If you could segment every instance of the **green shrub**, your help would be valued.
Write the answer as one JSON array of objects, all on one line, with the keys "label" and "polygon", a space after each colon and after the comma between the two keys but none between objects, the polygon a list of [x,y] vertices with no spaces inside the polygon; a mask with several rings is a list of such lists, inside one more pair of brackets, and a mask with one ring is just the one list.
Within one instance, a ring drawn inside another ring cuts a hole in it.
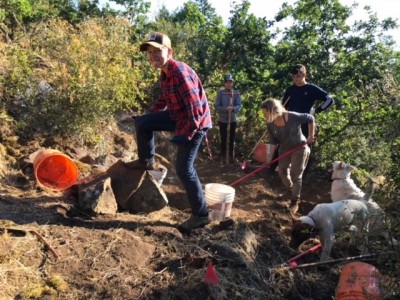
[{"label": "green shrub", "polygon": [[35,34],[29,37],[25,36],[17,43],[8,46],[7,59],[13,67],[9,69],[2,84],[7,87],[5,91],[6,107],[18,120],[25,134],[55,134],[80,136],[84,139],[94,140],[92,136],[85,136],[89,131],[91,135],[101,134],[99,124],[106,124],[112,119],[116,111],[123,109],[139,110],[139,103],[146,86],[141,86],[141,78],[142,60],[137,59],[134,66],[131,65],[138,46],[130,44],[129,39],[131,27],[126,21],[117,19],[103,20],[91,19],[74,27],[65,22],[56,20],[45,24],[38,24]]}]

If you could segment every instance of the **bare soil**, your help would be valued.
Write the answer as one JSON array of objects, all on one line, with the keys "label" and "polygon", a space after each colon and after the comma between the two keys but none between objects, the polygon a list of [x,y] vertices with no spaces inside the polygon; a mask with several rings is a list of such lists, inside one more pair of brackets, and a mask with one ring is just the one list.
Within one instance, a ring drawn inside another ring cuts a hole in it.
[{"label": "bare soil", "polygon": [[[335,293],[343,263],[307,268],[289,269],[285,261],[317,244],[318,240],[309,241],[295,251],[288,246],[291,220],[287,206],[289,201],[280,196],[284,191],[277,175],[269,175],[263,171],[235,185],[235,199],[230,218],[221,222],[215,221],[203,228],[194,230],[190,235],[181,235],[176,226],[188,218],[190,212],[185,193],[170,163],[167,176],[162,185],[170,204],[161,210],[147,214],[134,214],[119,212],[115,215],[90,216],[79,209],[76,197],[72,191],[56,192],[37,187],[29,164],[20,163],[21,169],[12,171],[7,170],[8,164],[3,162],[3,170],[6,174],[0,186],[0,299],[222,299],[334,299]],[[319,170],[313,165],[305,177],[299,214],[305,214],[318,203],[330,201],[330,176],[326,170]],[[210,183],[230,184],[246,175],[239,164],[222,164],[209,158],[204,148],[196,162],[197,169],[203,185]],[[111,138],[115,144],[112,153],[134,152],[130,128],[125,124],[121,131],[114,131]],[[73,146],[65,141],[45,141],[14,146],[19,152],[19,157],[25,157],[37,150],[39,144],[58,148],[70,153]],[[338,238],[333,247],[332,258],[337,259],[360,254],[358,248],[349,245],[347,236]],[[211,261],[214,265],[219,281],[217,286],[204,284],[207,267]],[[319,251],[299,259],[298,264],[319,262]],[[160,147],[169,161],[173,161],[173,150]],[[88,154],[98,159],[97,153],[93,150]],[[86,170],[80,176],[91,174]]]}]

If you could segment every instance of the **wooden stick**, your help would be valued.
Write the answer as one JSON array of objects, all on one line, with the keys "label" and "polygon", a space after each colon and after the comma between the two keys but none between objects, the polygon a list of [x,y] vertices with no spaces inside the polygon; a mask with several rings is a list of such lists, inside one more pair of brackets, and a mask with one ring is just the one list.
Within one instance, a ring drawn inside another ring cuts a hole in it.
[{"label": "wooden stick", "polygon": [[26,229],[14,227],[4,227],[1,229],[8,230],[12,230],[17,231],[28,232],[32,233],[38,237],[48,248],[48,249],[52,252],[56,259],[59,259],[59,255],[57,252],[43,236],[35,230],[33,229]]},{"label": "wooden stick", "polygon": [[56,259],[59,259],[59,256],[57,252],[49,243],[44,237],[35,230],[30,230],[31,233],[35,234],[38,238],[42,240],[51,252],[52,252]]},{"label": "wooden stick", "polygon": [[284,108],[290,99],[290,95],[285,101],[283,104]]},{"label": "wooden stick", "polygon": [[267,134],[268,130],[268,128],[262,135],[255,145],[254,146],[251,151],[247,158],[247,159],[251,159],[250,158],[256,148],[265,136]]},{"label": "wooden stick", "polygon": [[[230,146],[229,148],[230,136],[230,127],[232,110],[229,110],[228,113],[227,134],[226,143],[226,163],[229,164],[229,154]],[[231,95],[229,105],[229,107],[233,106],[233,87],[231,90]]]},{"label": "wooden stick", "polygon": [[131,287],[134,288],[135,288],[145,283],[147,283],[151,280],[157,276],[161,274],[165,271],[169,269],[169,267],[165,267],[165,268],[157,272],[154,272],[153,276],[152,276],[149,278],[144,280],[137,284]]}]

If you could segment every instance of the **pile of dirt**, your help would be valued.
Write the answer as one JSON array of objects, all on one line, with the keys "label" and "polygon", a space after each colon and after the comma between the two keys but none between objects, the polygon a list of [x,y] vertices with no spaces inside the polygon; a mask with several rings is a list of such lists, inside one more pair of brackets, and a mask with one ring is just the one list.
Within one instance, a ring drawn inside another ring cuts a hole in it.
[{"label": "pile of dirt", "polygon": [[[164,143],[164,162],[169,170],[162,186],[168,198],[169,205],[161,210],[145,214],[131,214],[123,211],[113,215],[92,216],[79,209],[75,194],[68,192],[54,192],[37,187],[31,172],[27,166],[12,180],[3,180],[0,189],[0,299],[7,299],[315,299],[331,299],[334,295],[343,264],[294,269],[288,268],[285,261],[318,243],[318,240],[310,241],[296,251],[288,247],[291,219],[287,207],[288,201],[280,196],[283,191],[279,177],[260,172],[235,186],[235,198],[230,218],[221,222],[215,221],[203,228],[192,231],[191,235],[182,235],[177,229],[177,225],[189,217],[190,211],[185,193],[170,163],[173,159],[174,149]],[[305,178],[299,214],[307,213],[316,203],[330,202],[330,181],[328,173],[313,166]],[[245,175],[239,164],[222,164],[211,160],[202,152],[196,163],[202,184],[213,183],[230,184]],[[114,129],[112,153],[120,153],[119,160],[132,151],[134,142],[127,132],[132,132],[128,125],[122,123],[122,132]],[[348,238],[344,236],[337,240],[332,251],[332,258],[341,258],[359,254],[357,248],[348,244]],[[210,261],[214,265],[219,281],[218,286],[209,286],[203,282]],[[319,261],[319,253],[315,252],[304,257],[299,263],[310,263]],[[56,144],[67,152],[73,147],[58,140]],[[21,151],[27,155],[38,149],[31,145]],[[98,159],[100,155],[88,153]]]}]

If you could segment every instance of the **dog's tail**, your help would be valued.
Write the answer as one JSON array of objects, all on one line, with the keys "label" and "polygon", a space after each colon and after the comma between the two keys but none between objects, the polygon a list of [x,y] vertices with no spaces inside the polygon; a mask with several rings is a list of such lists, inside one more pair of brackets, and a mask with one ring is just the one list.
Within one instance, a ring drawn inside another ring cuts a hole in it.
[{"label": "dog's tail", "polygon": [[367,192],[365,192],[363,197],[360,200],[363,202],[368,202],[372,197],[378,185],[378,184],[372,176],[368,176],[369,180],[368,181],[368,185]]}]

